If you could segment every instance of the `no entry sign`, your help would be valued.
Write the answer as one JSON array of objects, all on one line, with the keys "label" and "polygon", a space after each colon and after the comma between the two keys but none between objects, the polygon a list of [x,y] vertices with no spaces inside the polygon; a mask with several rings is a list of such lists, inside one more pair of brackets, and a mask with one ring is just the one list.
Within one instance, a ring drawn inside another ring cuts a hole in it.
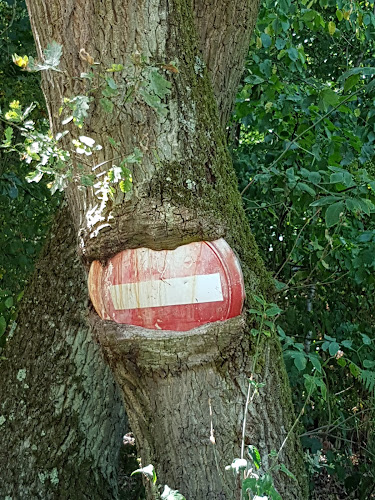
[{"label": "no entry sign", "polygon": [[92,262],[89,275],[89,291],[94,307],[101,318],[113,320],[118,323],[135,325],[150,329],[186,331],[206,323],[223,320],[237,316],[241,313],[245,295],[242,273],[238,259],[224,239],[220,239],[213,242],[198,242],[181,246],[174,250],[155,251],[145,248],[125,250],[109,260],[108,264],[104,267],[97,261]]}]

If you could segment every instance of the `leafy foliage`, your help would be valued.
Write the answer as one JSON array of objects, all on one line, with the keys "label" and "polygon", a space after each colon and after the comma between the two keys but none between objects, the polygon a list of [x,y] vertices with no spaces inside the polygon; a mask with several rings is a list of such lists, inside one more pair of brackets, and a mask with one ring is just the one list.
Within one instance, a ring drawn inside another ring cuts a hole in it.
[{"label": "leafy foliage", "polygon": [[[265,0],[262,5],[241,90],[237,99],[232,129],[233,155],[250,223],[267,265],[273,273],[283,310],[278,331],[283,343],[286,365],[293,387],[297,412],[304,408],[303,423],[309,436],[303,443],[308,447],[313,442],[324,454],[323,443],[329,441],[336,451],[331,453],[329,463],[342,469],[349,479],[355,472],[351,460],[355,448],[361,458],[364,469],[368,471],[372,460],[360,443],[368,441],[374,427],[374,405],[369,393],[373,393],[375,348],[374,293],[375,180],[374,155],[375,125],[373,108],[375,83],[374,44],[375,18],[372,3],[326,0],[273,2]],[[347,446],[351,428],[361,428],[362,438],[353,442],[353,447]],[[365,420],[356,416],[359,410],[369,415]],[[358,479],[358,491],[364,486]],[[352,427],[344,425],[347,417]]]},{"label": "leafy foliage", "polygon": [[[12,145],[23,140],[18,125],[22,122],[35,122],[40,131],[47,131],[46,116],[38,75],[24,72],[20,69],[22,65],[12,65],[11,55],[17,52],[34,55],[34,44],[24,2],[10,2],[0,1],[0,47],[1,51],[0,70],[2,81],[0,92],[0,109],[7,110],[5,120],[10,119],[10,124],[0,123],[0,205],[0,349],[5,343],[7,334],[14,328],[17,315],[17,307],[22,299],[24,287],[33,268],[35,260],[43,244],[45,235],[49,228],[52,216],[59,202],[59,197],[52,198],[49,190],[43,181],[38,184],[29,184],[25,178],[28,167],[20,161],[18,152],[12,150]],[[35,103],[25,107],[20,104],[31,100]],[[33,154],[30,148],[28,153]]]}]

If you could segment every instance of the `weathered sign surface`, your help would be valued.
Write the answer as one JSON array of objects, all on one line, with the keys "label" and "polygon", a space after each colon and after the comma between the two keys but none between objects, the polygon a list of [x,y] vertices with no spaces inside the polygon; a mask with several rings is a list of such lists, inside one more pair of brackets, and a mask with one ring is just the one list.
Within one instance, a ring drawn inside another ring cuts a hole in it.
[{"label": "weathered sign surface", "polygon": [[241,313],[245,295],[242,273],[238,259],[224,239],[220,239],[212,242],[197,242],[181,246],[173,250],[156,251],[146,248],[131,249],[121,252],[111,259],[104,268],[97,260],[92,263],[89,275],[89,285],[90,297],[97,312],[102,319],[109,319],[118,323],[135,325],[150,329],[185,331],[206,323],[222,320],[237,316]]}]

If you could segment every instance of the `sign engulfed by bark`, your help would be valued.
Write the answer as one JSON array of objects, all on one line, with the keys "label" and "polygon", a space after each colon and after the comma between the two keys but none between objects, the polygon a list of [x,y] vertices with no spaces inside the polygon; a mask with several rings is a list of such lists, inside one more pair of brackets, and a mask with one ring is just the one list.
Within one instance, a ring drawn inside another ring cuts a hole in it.
[{"label": "sign engulfed by bark", "polygon": [[181,246],[174,250],[156,251],[146,248],[132,249],[121,252],[111,259],[104,268],[95,260],[91,265],[89,276],[89,292],[96,311],[102,319],[111,319],[119,323],[141,326],[145,328],[163,330],[186,331],[206,323],[225,320],[237,316],[241,313],[245,295],[243,278],[239,261],[223,238],[212,242],[197,242]]}]

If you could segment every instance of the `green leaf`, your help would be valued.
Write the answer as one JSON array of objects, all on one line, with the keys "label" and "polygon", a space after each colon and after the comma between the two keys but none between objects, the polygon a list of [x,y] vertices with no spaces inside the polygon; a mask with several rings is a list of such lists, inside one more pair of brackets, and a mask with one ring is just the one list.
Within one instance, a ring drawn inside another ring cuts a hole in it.
[{"label": "green leaf", "polygon": [[84,79],[88,79],[88,80],[92,81],[93,77],[94,79],[95,74],[92,72],[83,72],[80,74],[80,78]]},{"label": "green leaf", "polygon": [[257,85],[263,83],[265,80],[259,76],[257,75],[250,75],[245,78],[245,82],[252,85]]},{"label": "green leaf", "polygon": [[331,20],[328,24],[328,31],[330,35],[333,35],[334,34],[336,30],[336,26],[334,22],[332,21]]},{"label": "green leaf", "polygon": [[364,345],[371,345],[372,341],[368,335],[361,333],[362,341]]},{"label": "green leaf", "polygon": [[268,308],[267,309],[265,313],[267,317],[273,317],[281,313],[283,311],[277,305],[273,304],[270,304],[272,305]]},{"label": "green leaf", "polygon": [[339,351],[340,347],[340,345],[336,342],[331,342],[329,346],[329,353],[332,357],[333,356]]},{"label": "green leaf", "polygon": [[362,370],[360,377],[361,382],[365,385],[365,388],[370,392],[374,392],[375,394],[375,371],[366,370]]},{"label": "green leaf", "polygon": [[72,109],[73,113],[73,122],[80,128],[82,128],[84,120],[88,115],[90,99],[88,96],[82,95],[78,95],[70,100],[67,104]]},{"label": "green leaf", "polygon": [[140,95],[141,95],[145,103],[154,109],[158,113],[163,116],[166,116],[168,112],[167,108],[166,108],[165,104],[161,103],[160,97],[156,95],[153,95],[148,92],[144,89],[140,89]]},{"label": "green leaf", "polygon": [[361,374],[361,370],[355,363],[351,362],[350,362],[349,368],[352,375],[356,378]]},{"label": "green leaf", "polygon": [[107,85],[113,90],[117,90],[117,85],[115,81],[112,77],[107,77],[109,78],[106,78]]},{"label": "green leaf", "polygon": [[343,17],[343,14],[341,10],[337,9],[336,12],[336,16],[339,21],[342,21]]},{"label": "green leaf", "polygon": [[357,67],[351,69],[347,71],[342,75],[338,78],[338,81],[342,81],[346,79],[350,76],[356,74],[360,74],[364,75],[369,76],[375,75],[375,67]]},{"label": "green leaf", "polygon": [[261,466],[261,457],[259,451],[255,446],[251,445],[249,445],[248,448],[248,452],[253,462],[256,469],[258,470]]},{"label": "green leaf", "polygon": [[123,70],[124,68],[125,67],[121,64],[112,64],[112,67],[106,70],[108,72],[118,72]]},{"label": "green leaf", "polygon": [[262,316],[263,313],[261,313],[263,312],[256,309],[251,308],[247,311],[251,314],[255,314],[259,316]]},{"label": "green leaf", "polygon": [[299,371],[303,371],[306,367],[307,361],[307,359],[304,353],[300,352],[297,352],[293,353],[294,364]]},{"label": "green leaf", "polygon": [[308,356],[312,364],[316,370],[320,373],[322,373],[322,369],[320,361],[317,355],[311,354],[308,355]]},{"label": "green leaf", "polygon": [[120,147],[120,143],[115,141],[112,137],[108,137],[108,141],[113,147],[117,149],[118,148]]},{"label": "green leaf", "polygon": [[62,45],[61,45],[54,41],[51,42],[51,43],[47,45],[47,47],[44,51],[45,64],[51,67],[51,68],[55,68],[59,65],[62,53],[62,49],[63,49]]},{"label": "green leaf", "polygon": [[113,112],[114,106],[113,102],[107,98],[101,98],[100,101],[100,103],[104,111],[109,114]]},{"label": "green leaf", "polygon": [[277,38],[275,44],[276,48],[279,50],[285,49],[284,48],[286,44],[286,40],[281,38]]},{"label": "green leaf", "polygon": [[7,324],[5,318],[2,316],[0,316],[0,337],[5,333]]},{"label": "green leaf", "polygon": [[359,82],[360,76],[359,74],[355,74],[357,75],[352,75],[347,78],[345,82],[344,88],[344,92],[347,92]]},{"label": "green leaf", "polygon": [[11,143],[13,135],[13,129],[11,127],[7,127],[5,130],[5,139],[7,143]]},{"label": "green leaf", "polygon": [[344,202],[340,201],[340,202],[335,203],[327,208],[325,216],[326,225],[328,228],[334,226],[340,221],[340,217],[343,212],[344,212],[345,208]]},{"label": "green leaf", "polygon": [[333,196],[325,196],[327,197],[323,197],[311,203],[310,206],[316,207],[328,205],[332,203],[342,199],[341,197]]},{"label": "green leaf", "polygon": [[138,148],[134,148],[134,149],[133,153],[129,154],[128,156],[123,159],[122,163],[129,163],[131,164],[136,163],[140,163],[143,157],[143,155],[142,151]]},{"label": "green leaf", "polygon": [[315,18],[317,14],[316,11],[312,10],[308,10],[303,14],[302,19],[303,21],[312,22]]},{"label": "green leaf", "polygon": [[13,305],[13,297],[8,297],[5,301],[5,305],[7,308],[11,308]]},{"label": "green leaf", "polygon": [[344,176],[343,172],[335,172],[330,175],[330,183],[333,184],[340,183],[344,183]]},{"label": "green leaf", "polygon": [[266,301],[264,300],[265,299],[259,296],[255,295],[253,296],[255,300],[259,303],[263,305],[266,305]]},{"label": "green leaf", "polygon": [[92,186],[94,185],[96,178],[96,176],[94,175],[82,175],[80,179],[82,185],[87,187]]},{"label": "green leaf", "polygon": [[328,105],[334,106],[338,104],[339,100],[339,98],[338,94],[331,89],[326,89],[321,92],[321,97],[325,104],[326,103]]},{"label": "green leaf", "polygon": [[242,492],[246,495],[249,490],[254,493],[257,492],[257,479],[253,477],[249,477],[251,478],[246,478],[242,483]]},{"label": "green leaf", "polygon": [[305,183],[301,182],[298,182],[298,188],[302,191],[306,192],[312,196],[315,196],[316,194],[315,190]]},{"label": "green leaf", "polygon": [[276,290],[280,291],[286,288],[288,286],[285,283],[281,282],[276,279],[274,279],[274,283]]},{"label": "green leaf", "polygon": [[293,61],[297,61],[299,56],[298,57],[298,52],[296,48],[292,47],[293,48],[289,48],[287,51],[289,58]]},{"label": "green leaf", "polygon": [[260,37],[262,41],[262,44],[264,48],[268,48],[270,47],[272,42],[271,38],[268,34],[264,33],[261,33]]},{"label": "green leaf", "polygon": [[110,98],[118,95],[118,91],[114,89],[107,85],[102,91],[102,95],[107,98]]},{"label": "green leaf", "polygon": [[284,464],[280,464],[280,470],[286,474],[287,476],[291,478],[295,481],[297,481],[297,479],[295,475],[287,469],[287,468]]},{"label": "green leaf", "polygon": [[162,99],[167,95],[170,94],[171,84],[167,79],[156,70],[150,72],[149,77],[149,89],[151,90],[158,96]]},{"label": "green leaf", "polygon": [[52,70],[59,71],[58,66],[60,62],[63,46],[54,41],[52,41],[43,52],[43,61],[39,62],[35,62],[34,58],[30,57],[29,59],[28,68],[31,71],[35,71]]},{"label": "green leaf", "polygon": [[130,180],[128,179],[122,179],[119,183],[119,187],[121,191],[121,192],[126,193],[132,190],[132,184]]}]

